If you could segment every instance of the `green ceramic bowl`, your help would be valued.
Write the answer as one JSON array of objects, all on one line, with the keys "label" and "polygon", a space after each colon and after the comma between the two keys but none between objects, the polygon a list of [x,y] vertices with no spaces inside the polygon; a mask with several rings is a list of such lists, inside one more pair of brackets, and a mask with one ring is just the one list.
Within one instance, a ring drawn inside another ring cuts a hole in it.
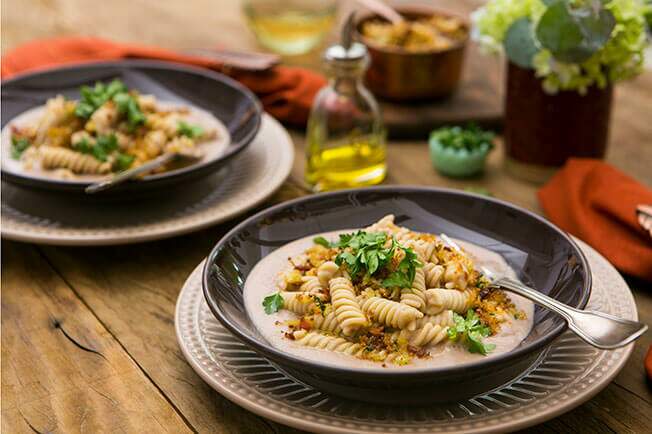
[{"label": "green ceramic bowl", "polygon": [[437,137],[431,137],[429,141],[430,156],[434,168],[444,175],[452,177],[469,177],[481,173],[484,168],[486,158],[492,147],[487,143],[484,143],[478,148],[471,151],[464,149],[459,149],[448,147],[444,147]]}]

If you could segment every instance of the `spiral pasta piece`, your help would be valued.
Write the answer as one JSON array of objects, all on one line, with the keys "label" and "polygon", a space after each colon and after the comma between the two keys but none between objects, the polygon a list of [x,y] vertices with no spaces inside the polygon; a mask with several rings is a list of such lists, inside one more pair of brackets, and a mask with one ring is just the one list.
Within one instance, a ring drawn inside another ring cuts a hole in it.
[{"label": "spiral pasta piece", "polygon": [[425,279],[427,288],[434,288],[439,287],[443,276],[445,271],[444,267],[431,262],[428,262],[424,264],[423,270],[425,274]]},{"label": "spiral pasta piece", "polygon": [[313,297],[320,295],[314,295],[301,292],[293,292],[281,291],[280,294],[284,300],[283,304],[283,308],[299,315],[304,315],[308,313],[312,313],[317,308]]},{"label": "spiral pasta piece", "polygon": [[326,261],[319,266],[317,270],[317,276],[320,282],[324,287],[328,287],[329,281],[335,277],[339,277],[340,273],[339,266],[335,262],[331,261]]},{"label": "spiral pasta piece", "polygon": [[305,346],[310,347],[329,350],[355,356],[361,352],[361,348],[360,344],[351,342],[341,337],[330,336],[323,333],[311,331],[310,332],[298,331],[294,333],[295,342]]},{"label": "spiral pasta piece", "polygon": [[453,312],[452,310],[445,310],[440,313],[435,315],[424,315],[422,318],[418,319],[416,325],[417,329],[424,327],[425,325],[429,323],[433,325],[438,325],[444,327],[450,326],[454,325]]},{"label": "spiral pasta piece", "polygon": [[46,146],[40,146],[39,151],[41,158],[41,164],[44,169],[67,169],[78,174],[104,174],[111,171],[111,164],[107,162],[102,162],[89,155],[83,154],[66,148]]},{"label": "spiral pasta piece", "polygon": [[319,280],[317,276],[303,276],[302,279],[303,283],[301,285],[299,291],[311,294],[321,294],[325,291]]},{"label": "spiral pasta piece", "polygon": [[402,288],[401,291],[400,301],[402,303],[422,311],[426,305],[426,300],[425,293],[426,289],[424,272],[422,268],[417,268],[415,271],[415,276],[411,288]]},{"label": "spiral pasta piece", "polygon": [[316,314],[308,318],[312,321],[313,328],[329,332],[338,335],[342,333],[342,330],[337,319],[337,317],[334,311],[330,310],[326,315]]},{"label": "spiral pasta piece", "polygon": [[426,313],[430,315],[436,314],[446,310],[451,310],[458,313],[464,313],[470,308],[473,300],[473,294],[471,290],[462,291],[437,288],[434,288],[426,290],[426,296],[427,302],[426,309]]},{"label": "spiral pasta piece", "polygon": [[349,336],[359,329],[368,326],[368,321],[358,303],[352,283],[347,277],[337,277],[332,279],[329,282],[331,302],[344,335]]},{"label": "spiral pasta piece", "polygon": [[435,345],[447,338],[448,327],[429,323],[427,323],[422,327],[417,329],[411,333],[410,342],[411,345],[418,346]]},{"label": "spiral pasta piece", "polygon": [[434,241],[428,241],[421,239],[411,239],[404,242],[404,247],[410,248],[416,253],[419,260],[423,263],[430,261],[432,256],[435,251],[436,245]]},{"label": "spiral pasta piece", "polygon": [[446,264],[445,271],[443,277],[444,281],[446,282],[445,287],[448,289],[454,289],[465,290],[468,285],[467,274],[468,274],[465,268],[462,264],[458,262]]},{"label": "spiral pasta piece", "polygon": [[416,309],[405,304],[396,302],[379,297],[374,296],[368,298],[363,302],[362,307],[363,311],[368,314],[376,321],[391,327],[402,329],[414,330],[416,327],[416,320],[423,317],[423,313]]}]

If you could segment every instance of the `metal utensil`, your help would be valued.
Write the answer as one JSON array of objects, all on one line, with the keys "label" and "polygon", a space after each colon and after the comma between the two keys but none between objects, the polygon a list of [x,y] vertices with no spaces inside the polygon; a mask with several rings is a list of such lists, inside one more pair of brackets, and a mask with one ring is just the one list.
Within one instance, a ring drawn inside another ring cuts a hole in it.
[{"label": "metal utensil", "polygon": [[652,236],[652,205],[644,205],[640,204],[642,205],[638,205],[636,210],[638,221],[642,228],[647,231],[651,238]]},{"label": "metal utensil", "polygon": [[90,194],[94,194],[114,187],[138,176],[142,174],[147,173],[165,164],[175,160],[186,160],[190,162],[194,162],[203,156],[197,152],[185,152],[165,153],[139,166],[112,175],[106,179],[92,184],[85,188],[85,193]]},{"label": "metal utensil", "polygon": [[267,70],[277,65],[281,59],[279,55],[267,53],[245,52],[228,50],[200,48],[186,51],[185,54],[201,57],[220,62],[225,66],[243,70],[253,71],[257,72]]},{"label": "metal utensil", "polygon": [[[520,295],[562,316],[567,322],[570,329],[586,342],[595,347],[602,349],[615,349],[626,345],[632,342],[644,333],[648,328],[646,324],[616,317],[612,315],[594,311],[584,311],[566,305],[513,279],[502,275],[486,267],[480,267],[481,271],[490,281],[492,286],[499,287]],[[441,234],[440,238],[453,249],[461,251],[460,247],[445,234]]]},{"label": "metal utensil", "polygon": [[394,9],[383,2],[379,0],[357,0],[360,4],[367,8],[391,22],[393,24],[397,24],[403,22],[404,18]]}]

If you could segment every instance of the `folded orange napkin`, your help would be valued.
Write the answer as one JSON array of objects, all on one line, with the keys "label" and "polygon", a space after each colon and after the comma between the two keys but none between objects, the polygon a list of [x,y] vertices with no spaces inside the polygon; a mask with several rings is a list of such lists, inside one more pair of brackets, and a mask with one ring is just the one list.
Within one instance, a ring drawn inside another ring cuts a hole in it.
[{"label": "folded orange napkin", "polygon": [[2,56],[1,74],[4,79],[18,73],[70,63],[113,60],[128,58],[155,59],[183,63],[207,68],[226,73],[242,83],[259,96],[267,112],[283,122],[298,126],[305,125],[314,96],[325,83],[324,78],[318,74],[308,70],[294,67],[277,66],[266,72],[249,72],[229,70],[216,61],[200,57],[182,54],[169,50],[145,45],[117,43],[93,37],[69,37],[33,41],[17,47]]},{"label": "folded orange napkin", "polygon": [[622,272],[647,280],[652,282],[652,241],[647,233],[638,225],[635,208],[640,204],[652,204],[652,190],[648,188],[602,161],[590,159],[570,159],[566,164],[538,193],[539,200],[549,219],[563,229],[585,241],[600,252]]}]

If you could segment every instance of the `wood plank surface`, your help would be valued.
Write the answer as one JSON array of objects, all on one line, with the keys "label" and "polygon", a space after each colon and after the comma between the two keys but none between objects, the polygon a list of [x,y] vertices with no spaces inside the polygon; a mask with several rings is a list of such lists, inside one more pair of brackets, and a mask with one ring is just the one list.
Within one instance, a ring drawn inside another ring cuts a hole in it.
[{"label": "wood plank surface", "polygon": [[[177,294],[186,277],[225,232],[243,218],[187,236],[131,246],[86,248],[36,247],[13,242],[2,243],[2,432],[152,432],[291,433],[298,432],[243,410],[208,387],[183,359],[174,334],[174,310]],[[84,0],[5,0],[2,15],[2,52],[31,38],[72,34],[92,34],[125,41],[137,41],[181,49],[221,45],[236,49],[256,48],[255,41],[242,22],[238,1],[196,0],[189,2],[159,2],[152,0],[117,0],[110,2],[88,2]],[[652,393],[644,378],[642,360],[652,340],[650,331],[637,342],[634,353],[624,369],[608,387],[584,405],[543,424],[524,431],[529,433],[604,432],[649,433],[652,426]],[[498,197],[539,213],[535,185],[513,179],[504,172],[501,144],[491,153],[485,176],[466,180],[453,180],[438,175],[429,164],[424,134],[420,139],[388,144],[389,175],[387,183],[414,184],[456,188],[483,187]],[[637,79],[617,87],[607,161],[648,185],[652,185],[652,123],[648,112],[652,104],[652,73],[648,72]],[[304,132],[292,131],[297,154],[291,177],[281,190],[259,208],[308,193],[303,181]],[[652,324],[652,288],[645,282],[628,279],[635,296],[642,321]],[[481,2],[472,0],[441,0],[433,3],[454,11],[468,10]],[[288,63],[314,67],[318,66],[318,52],[284,61]]]},{"label": "wood plank surface", "polygon": [[182,417],[114,337],[92,313],[84,303],[45,261],[37,249],[31,246],[13,243],[3,245],[2,270],[2,431],[7,433],[28,432],[190,432],[189,427]]}]

